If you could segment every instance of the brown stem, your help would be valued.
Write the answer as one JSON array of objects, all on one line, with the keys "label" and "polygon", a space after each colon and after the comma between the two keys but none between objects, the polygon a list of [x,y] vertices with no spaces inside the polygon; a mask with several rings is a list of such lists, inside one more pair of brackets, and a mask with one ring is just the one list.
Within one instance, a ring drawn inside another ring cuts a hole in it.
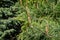
[{"label": "brown stem", "polygon": [[46,31],[46,35],[48,35],[48,26],[46,26],[45,31]]},{"label": "brown stem", "polygon": [[48,2],[48,0],[44,0],[46,1],[47,4]]},{"label": "brown stem", "polygon": [[38,10],[38,0],[35,2],[35,6]]},{"label": "brown stem", "polygon": [[20,5],[22,5],[22,0],[20,0]]},{"label": "brown stem", "polygon": [[37,9],[38,7],[38,5],[36,1],[35,5]]},{"label": "brown stem", "polygon": [[31,26],[31,21],[30,12],[27,6],[26,7],[26,8],[28,19],[29,26]]},{"label": "brown stem", "polygon": [[49,28],[48,21],[45,28],[46,35],[49,36],[48,33],[49,31],[48,26]]},{"label": "brown stem", "polygon": [[26,10],[28,18],[28,24],[31,28],[31,22],[30,11],[28,7],[28,0],[26,0]]}]

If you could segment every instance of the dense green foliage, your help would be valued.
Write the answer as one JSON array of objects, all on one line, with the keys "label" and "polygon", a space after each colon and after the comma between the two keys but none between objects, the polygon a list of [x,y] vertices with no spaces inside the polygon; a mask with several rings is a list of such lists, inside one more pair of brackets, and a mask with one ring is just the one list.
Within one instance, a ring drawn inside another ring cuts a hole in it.
[{"label": "dense green foliage", "polygon": [[[17,2],[17,0],[15,1],[15,0],[2,0],[0,1],[0,40],[17,40],[17,38],[16,38],[18,34],[21,32],[21,26],[22,26],[22,23],[23,21],[20,20],[19,19],[18,20],[14,18],[17,17],[18,14],[16,13],[18,11],[18,8],[15,7],[13,7],[13,5],[15,5],[16,2]],[[12,6],[12,7],[11,7]]]},{"label": "dense green foliage", "polygon": [[[32,28],[28,26],[28,22],[27,17],[28,19],[27,13],[25,7],[26,7],[26,0],[22,0],[22,5],[20,4],[20,0],[0,0],[0,40],[60,40],[60,0],[28,0],[27,2],[29,3],[27,4],[30,12],[31,17],[31,21],[33,22],[31,22]],[[46,29],[44,28],[48,27],[48,34],[46,34]]]}]

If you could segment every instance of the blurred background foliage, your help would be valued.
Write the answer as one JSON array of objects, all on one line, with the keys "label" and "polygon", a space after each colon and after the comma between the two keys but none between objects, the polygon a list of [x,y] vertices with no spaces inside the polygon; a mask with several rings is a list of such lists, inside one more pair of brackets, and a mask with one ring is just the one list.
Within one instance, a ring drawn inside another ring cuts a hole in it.
[{"label": "blurred background foliage", "polygon": [[[20,0],[22,1],[18,0],[0,0],[0,40],[60,40],[60,0],[27,0],[27,1],[26,3],[26,0]],[[26,10],[26,8],[24,7],[28,6],[30,13],[31,18],[31,22],[32,28],[27,25],[29,25],[28,22],[28,18]],[[47,33],[46,31],[46,27],[48,27],[47,29]],[[25,4],[27,3],[27,5]]]}]

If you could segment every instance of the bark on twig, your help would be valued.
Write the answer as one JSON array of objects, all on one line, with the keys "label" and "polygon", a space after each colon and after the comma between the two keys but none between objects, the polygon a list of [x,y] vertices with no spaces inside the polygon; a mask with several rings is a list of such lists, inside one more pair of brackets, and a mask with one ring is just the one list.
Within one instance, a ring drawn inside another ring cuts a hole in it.
[{"label": "bark on twig", "polygon": [[20,4],[22,7],[22,0],[20,0]]},{"label": "bark on twig", "polygon": [[35,6],[38,10],[38,0],[35,2]]},{"label": "bark on twig", "polygon": [[28,7],[28,0],[26,0],[26,10],[28,18],[28,26],[31,27],[31,20],[30,11]]},{"label": "bark on twig", "polygon": [[48,21],[45,22],[47,23],[45,29],[45,33],[48,37],[49,36],[48,31],[49,33],[49,26]]},{"label": "bark on twig", "polygon": [[48,26],[49,28],[48,23],[45,28],[46,34],[48,37],[48,30],[49,32],[48,28]]}]

